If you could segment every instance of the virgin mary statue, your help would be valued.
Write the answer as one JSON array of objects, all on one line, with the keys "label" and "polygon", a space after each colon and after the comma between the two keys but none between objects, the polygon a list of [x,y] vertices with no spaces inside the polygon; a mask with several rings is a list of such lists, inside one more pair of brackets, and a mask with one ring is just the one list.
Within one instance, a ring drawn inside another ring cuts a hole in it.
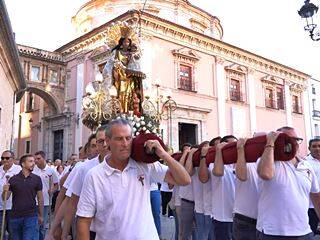
[{"label": "virgin mary statue", "polygon": [[137,97],[141,100],[143,96],[142,87],[142,80],[145,76],[140,71],[140,65],[139,61],[141,52],[139,48],[138,39],[135,32],[132,27],[129,26],[125,23],[117,23],[109,28],[106,34],[108,47],[110,50],[110,54],[103,70],[103,75],[107,89],[114,85],[117,91],[117,96],[121,104],[122,112],[125,113],[136,110],[134,107],[134,97]]}]

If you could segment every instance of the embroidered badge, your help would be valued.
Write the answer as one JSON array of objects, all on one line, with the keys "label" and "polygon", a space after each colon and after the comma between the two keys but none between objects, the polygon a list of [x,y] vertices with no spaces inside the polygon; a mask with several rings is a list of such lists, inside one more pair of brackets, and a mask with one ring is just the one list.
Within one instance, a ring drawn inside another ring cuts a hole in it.
[{"label": "embroidered badge", "polygon": [[143,187],[144,185],[144,175],[142,174],[140,175],[138,175],[138,181],[142,182],[141,183]]}]

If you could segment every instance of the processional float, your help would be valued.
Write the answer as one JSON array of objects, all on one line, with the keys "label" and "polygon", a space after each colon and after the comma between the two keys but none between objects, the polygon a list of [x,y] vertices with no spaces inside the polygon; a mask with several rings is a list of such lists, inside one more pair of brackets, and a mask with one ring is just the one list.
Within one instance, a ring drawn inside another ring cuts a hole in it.
[{"label": "processional float", "polygon": [[[112,120],[118,118],[124,118],[131,122],[135,139],[133,140],[132,157],[143,161],[149,163],[159,160],[154,154],[149,155],[144,152],[144,142],[149,139],[158,139],[165,148],[161,139],[160,124],[162,119],[168,119],[171,114],[177,107],[176,103],[170,97],[161,104],[161,98],[157,98],[155,104],[150,100],[150,96],[144,94],[143,82],[147,77],[141,70],[140,61],[142,53],[140,46],[139,35],[136,28],[124,22],[116,22],[109,27],[104,34],[106,42],[107,54],[107,61],[103,68],[102,73],[97,73],[96,79],[86,86],[86,95],[83,99],[82,105],[83,109],[82,120],[83,124],[93,131]],[[275,144],[275,158],[281,160],[290,160],[295,155],[297,148],[294,140],[285,134],[281,134]],[[245,147],[246,158],[253,162],[257,160],[262,154],[266,143],[266,136],[259,136],[261,137],[252,138],[247,141]],[[230,143],[223,147],[222,151],[223,155],[223,159],[226,164],[235,163],[237,158],[236,143]],[[214,162],[215,148],[213,147],[209,149],[206,159],[207,164]],[[200,156],[200,148],[193,156],[194,166],[199,166]],[[175,154],[174,157],[178,160],[182,154]]]}]

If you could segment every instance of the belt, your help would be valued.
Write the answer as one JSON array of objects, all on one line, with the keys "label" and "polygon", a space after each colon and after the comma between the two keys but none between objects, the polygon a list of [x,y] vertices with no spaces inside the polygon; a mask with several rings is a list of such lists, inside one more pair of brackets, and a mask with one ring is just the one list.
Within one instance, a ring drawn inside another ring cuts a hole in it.
[{"label": "belt", "polygon": [[235,213],[234,216],[234,218],[244,221],[248,223],[250,223],[256,225],[257,221],[257,220],[243,215],[241,214]]},{"label": "belt", "polygon": [[194,204],[196,202],[182,198],[181,199],[181,200],[186,202]]}]

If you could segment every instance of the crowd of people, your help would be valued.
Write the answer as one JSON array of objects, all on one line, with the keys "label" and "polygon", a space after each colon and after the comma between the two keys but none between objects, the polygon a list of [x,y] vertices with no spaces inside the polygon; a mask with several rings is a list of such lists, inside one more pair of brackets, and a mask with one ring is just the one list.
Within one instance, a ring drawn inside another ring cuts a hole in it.
[{"label": "crowd of people", "polygon": [[[46,160],[46,154],[42,151],[20,157],[19,165],[12,151],[6,150],[1,154],[0,181],[0,188],[2,192],[0,217],[3,239],[24,240],[88,239],[146,240],[161,239],[161,214],[175,219],[175,240],[272,240],[283,239],[302,240],[313,239],[317,233],[320,213],[320,139],[309,139],[309,156],[300,156],[299,152],[289,161],[278,161],[274,153],[275,143],[281,131],[294,139],[297,149],[302,139],[298,137],[295,129],[285,126],[267,134],[267,140],[262,156],[255,162],[247,163],[245,149],[247,139],[242,138],[238,139],[232,135],[218,137],[195,146],[185,143],[182,147],[179,159],[172,157],[172,153],[163,148],[158,140],[146,140],[145,145],[146,151],[155,153],[161,160],[153,163],[145,163],[140,159],[131,159],[133,137],[130,123],[123,119],[115,119],[106,126],[101,127],[89,137],[87,142],[78,155],[72,154],[65,164],[59,159],[52,163]],[[224,164],[222,150],[229,142],[236,142],[237,160],[234,164]],[[206,156],[212,146],[216,149],[214,162],[207,165]],[[200,151],[200,166],[194,166],[193,157],[196,151]]]}]

